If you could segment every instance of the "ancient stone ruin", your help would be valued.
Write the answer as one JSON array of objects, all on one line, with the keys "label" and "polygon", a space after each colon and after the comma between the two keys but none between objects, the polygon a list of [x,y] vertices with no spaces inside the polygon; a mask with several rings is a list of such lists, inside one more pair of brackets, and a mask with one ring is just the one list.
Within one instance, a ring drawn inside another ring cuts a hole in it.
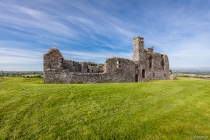
[{"label": "ancient stone ruin", "polygon": [[132,60],[117,57],[107,58],[103,66],[91,66],[86,62],[78,62],[70,60],[64,59],[58,49],[54,48],[50,49],[44,56],[44,83],[88,83],[123,82],[142,82],[150,80],[166,79],[170,79],[170,75],[169,64],[168,56],[160,53],[153,52],[154,47],[149,47],[151,48],[144,49],[144,38],[140,37],[133,38],[134,44],[134,52]]}]

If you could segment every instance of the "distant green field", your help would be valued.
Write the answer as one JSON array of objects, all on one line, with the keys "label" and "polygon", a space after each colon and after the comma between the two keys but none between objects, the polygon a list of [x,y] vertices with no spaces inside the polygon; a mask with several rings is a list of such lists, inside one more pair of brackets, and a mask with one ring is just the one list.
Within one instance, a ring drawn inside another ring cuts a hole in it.
[{"label": "distant green field", "polygon": [[174,140],[210,139],[210,80],[205,80],[189,78],[178,78],[178,80],[167,80],[153,81],[141,83],[115,83],[93,84],[43,84],[42,78],[0,78],[0,139],[80,139],[136,139],[157,140],[159,139]]}]

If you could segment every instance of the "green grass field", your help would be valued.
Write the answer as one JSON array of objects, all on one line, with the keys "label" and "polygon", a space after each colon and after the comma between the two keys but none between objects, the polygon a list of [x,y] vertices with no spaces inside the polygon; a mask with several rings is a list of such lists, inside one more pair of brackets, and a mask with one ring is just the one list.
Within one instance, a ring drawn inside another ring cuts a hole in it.
[{"label": "green grass field", "polygon": [[178,78],[178,80],[167,80],[153,81],[141,83],[114,83],[92,84],[44,84],[41,78],[37,79],[33,78],[29,79],[25,78],[0,78],[0,139],[80,139],[137,139],[156,140],[160,139],[173,140],[188,140],[201,138],[206,139],[210,139],[210,80],[205,80],[189,78]]}]

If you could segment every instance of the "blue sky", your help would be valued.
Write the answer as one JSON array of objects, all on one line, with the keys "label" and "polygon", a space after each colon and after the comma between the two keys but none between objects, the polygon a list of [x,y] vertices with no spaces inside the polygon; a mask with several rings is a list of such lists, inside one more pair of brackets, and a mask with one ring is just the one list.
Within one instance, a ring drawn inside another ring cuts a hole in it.
[{"label": "blue sky", "polygon": [[43,70],[43,54],[47,52],[50,48],[55,47],[60,50],[64,58],[79,61],[93,61],[99,63],[104,63],[105,59],[114,56],[132,59],[133,49],[133,38],[137,36],[141,36],[145,38],[145,48],[153,46],[155,47],[154,51],[169,55],[170,69],[185,68],[210,69],[210,0],[58,0],[0,0],[0,70],[11,71],[32,71]]}]

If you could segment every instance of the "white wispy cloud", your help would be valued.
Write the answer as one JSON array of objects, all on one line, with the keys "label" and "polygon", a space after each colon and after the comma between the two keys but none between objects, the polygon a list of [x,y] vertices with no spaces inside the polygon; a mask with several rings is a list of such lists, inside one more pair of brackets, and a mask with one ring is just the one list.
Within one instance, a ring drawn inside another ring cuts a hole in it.
[{"label": "white wispy cloud", "polygon": [[5,5],[5,11],[0,13],[0,19],[1,23],[0,24],[2,25],[16,29],[27,32],[36,33],[37,30],[38,32],[37,34],[43,33],[47,31],[48,32],[62,36],[72,36],[73,34],[73,30],[69,29],[71,28],[63,24],[62,23],[46,13],[42,11],[35,10],[31,8],[21,6],[13,4],[4,4],[0,3],[0,4],[3,8]]},{"label": "white wispy cloud", "polygon": [[40,52],[35,50],[30,50],[32,51],[22,49],[10,48],[11,49],[4,48],[0,48],[0,62],[1,66],[3,64],[26,64],[37,63],[37,64],[43,61],[42,59],[43,53],[44,52]]},{"label": "white wispy cloud", "polygon": [[62,52],[64,58],[69,59],[76,61],[80,61],[83,62],[87,61],[91,61],[99,63],[103,63],[106,59],[106,58],[113,57],[118,57],[131,59],[133,52],[117,52],[119,53],[107,51],[90,52],[73,51],[61,51],[61,54]]}]

